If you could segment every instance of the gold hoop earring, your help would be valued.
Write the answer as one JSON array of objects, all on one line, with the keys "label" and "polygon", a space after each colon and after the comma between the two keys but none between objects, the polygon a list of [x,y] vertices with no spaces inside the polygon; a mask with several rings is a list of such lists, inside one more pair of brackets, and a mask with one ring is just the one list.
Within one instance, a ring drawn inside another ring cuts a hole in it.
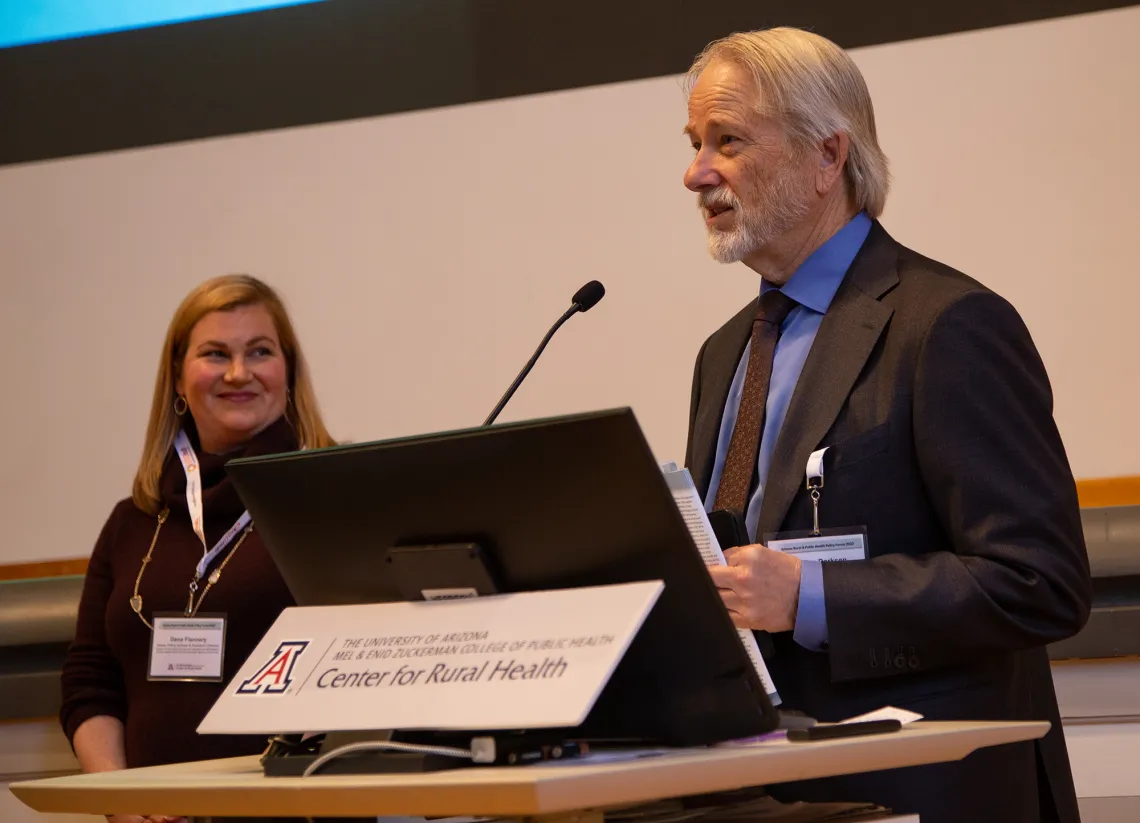
[{"label": "gold hoop earring", "polygon": [[183,396],[180,395],[176,397],[173,407],[175,414],[181,417],[188,411],[188,404],[186,400]]}]

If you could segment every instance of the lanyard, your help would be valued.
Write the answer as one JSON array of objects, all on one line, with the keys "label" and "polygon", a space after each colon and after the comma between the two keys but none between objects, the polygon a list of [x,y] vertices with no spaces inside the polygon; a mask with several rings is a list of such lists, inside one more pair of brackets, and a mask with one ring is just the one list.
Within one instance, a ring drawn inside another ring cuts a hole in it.
[{"label": "lanyard", "polygon": [[828,447],[812,452],[808,459],[805,472],[806,480],[806,488],[809,490],[813,505],[813,535],[820,535],[819,516],[819,501],[821,496],[820,491],[824,484],[824,472],[823,459]]},{"label": "lanyard", "polygon": [[186,433],[180,429],[175,440],[175,448],[183,467],[186,478],[186,499],[192,526],[203,547],[203,556],[197,565],[192,589],[197,589],[196,582],[201,580],[210,564],[218,555],[236,536],[248,526],[252,518],[246,510],[234,524],[211,549],[207,550],[204,528],[200,469],[198,459]]}]

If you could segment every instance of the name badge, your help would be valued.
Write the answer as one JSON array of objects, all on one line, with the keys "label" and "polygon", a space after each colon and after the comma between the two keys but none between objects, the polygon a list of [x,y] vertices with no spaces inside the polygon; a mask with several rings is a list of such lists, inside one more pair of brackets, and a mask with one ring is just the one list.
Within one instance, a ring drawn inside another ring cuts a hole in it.
[{"label": "name badge", "polygon": [[154,613],[153,627],[148,667],[148,681],[184,681],[219,682],[223,681],[226,622],[225,614],[200,614],[188,617],[181,613]]},{"label": "name badge", "polygon": [[867,558],[867,531],[863,526],[850,528],[820,529],[818,533],[811,531],[775,533],[764,535],[762,541],[764,545],[771,549],[795,555],[804,560],[833,561],[861,560]]},{"label": "name badge", "polygon": [[809,457],[805,471],[806,485],[813,503],[813,529],[804,531],[764,534],[760,541],[770,549],[796,555],[803,560],[811,560],[824,562],[866,559],[868,542],[866,527],[820,528],[820,504],[824,482],[823,458],[827,448],[814,451]]}]

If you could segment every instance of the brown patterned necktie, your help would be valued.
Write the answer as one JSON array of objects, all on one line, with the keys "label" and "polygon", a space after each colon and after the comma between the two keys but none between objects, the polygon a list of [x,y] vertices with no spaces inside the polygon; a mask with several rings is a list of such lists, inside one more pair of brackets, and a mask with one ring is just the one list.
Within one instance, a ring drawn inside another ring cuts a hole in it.
[{"label": "brown patterned necktie", "polygon": [[752,329],[749,358],[739,408],[714,504],[714,510],[745,512],[756,468],[776,345],[779,338],[781,325],[788,314],[798,303],[778,290],[772,288],[761,295]]}]

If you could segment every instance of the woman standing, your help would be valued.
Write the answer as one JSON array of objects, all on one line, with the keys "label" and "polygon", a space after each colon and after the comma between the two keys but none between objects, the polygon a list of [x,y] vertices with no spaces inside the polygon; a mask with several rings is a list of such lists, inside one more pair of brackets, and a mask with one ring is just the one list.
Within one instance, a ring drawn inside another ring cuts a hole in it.
[{"label": "woman standing", "polygon": [[[84,585],[75,637],[63,668],[61,722],[85,773],[259,753],[266,745],[264,736],[198,736],[195,728],[283,608],[293,601],[223,469],[228,459],[333,445],[319,414],[307,367],[287,312],[274,290],[253,277],[233,275],[208,280],[188,295],[173,315],[162,351],[143,452],[131,496],[115,506],[95,546]],[[190,666],[151,666],[157,612],[200,618],[225,631],[223,653]],[[140,821],[147,818],[120,815],[112,821]]]}]

